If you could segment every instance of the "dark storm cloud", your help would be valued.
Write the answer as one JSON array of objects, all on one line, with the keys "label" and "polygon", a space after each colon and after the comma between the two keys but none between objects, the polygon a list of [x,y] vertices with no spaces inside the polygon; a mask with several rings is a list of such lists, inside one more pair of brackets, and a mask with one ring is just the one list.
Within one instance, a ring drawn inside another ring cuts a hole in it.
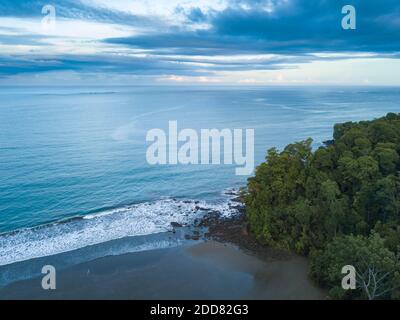
[{"label": "dark storm cloud", "polygon": [[[220,12],[210,11],[207,17],[195,9],[186,14],[189,21],[194,21],[198,19],[210,22],[211,28],[207,30],[189,32],[178,29],[173,29],[161,34],[153,34],[125,38],[107,39],[108,43],[115,43],[158,51],[191,55],[196,54],[216,54],[225,55],[247,53],[266,53],[299,54],[314,52],[358,52],[391,53],[400,51],[400,1],[396,0],[367,1],[363,0],[317,0],[255,1],[233,0],[228,8]],[[341,11],[343,6],[351,3],[357,9],[357,30],[342,30],[341,21],[344,16]]]}]

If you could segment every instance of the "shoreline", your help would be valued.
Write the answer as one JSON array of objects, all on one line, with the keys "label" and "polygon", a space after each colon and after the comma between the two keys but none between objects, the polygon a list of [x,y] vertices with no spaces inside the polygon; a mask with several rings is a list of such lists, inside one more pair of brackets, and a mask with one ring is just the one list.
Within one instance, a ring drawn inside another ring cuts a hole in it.
[{"label": "shoreline", "polygon": [[325,298],[325,293],[307,280],[308,262],[302,257],[283,260],[267,261],[246,253],[233,245],[210,240],[188,244],[174,248],[161,249],[104,257],[68,268],[57,273],[57,290],[42,290],[41,285],[42,276],[13,283],[0,290],[0,299],[28,299],[51,300],[87,299],[158,300],[226,299],[231,300],[249,299],[260,300],[291,299],[319,300]]},{"label": "shoreline", "polygon": [[265,246],[259,243],[255,237],[251,232],[243,210],[239,210],[239,215],[229,218],[219,218],[218,216],[211,214],[205,216],[199,225],[200,227],[208,229],[204,235],[205,239],[218,241],[218,242],[231,244],[236,246],[248,254],[253,255],[259,258],[269,261],[290,259],[299,255],[286,251]]},{"label": "shoreline", "polygon": [[[248,254],[254,255],[262,259],[269,260],[284,260],[299,256],[291,252],[262,245],[251,232],[250,227],[245,214],[245,207],[239,195],[240,189],[232,189],[224,194],[230,198],[229,208],[238,212],[228,217],[223,217],[219,212],[213,211],[208,211],[200,218],[195,220],[192,226],[189,227],[190,232],[185,234],[185,239],[198,240],[210,240],[230,244],[236,246]],[[172,221],[171,226],[174,228],[172,232],[174,232],[182,226]]]},{"label": "shoreline", "polygon": [[[41,289],[41,275],[11,283],[0,289],[0,299],[149,299],[153,300],[170,299],[320,299],[326,299],[326,293],[312,283],[308,277],[308,259],[290,253],[261,246],[248,231],[242,207],[238,207],[239,214],[229,218],[223,218],[216,212],[208,212],[191,226],[182,226],[177,223],[171,222],[173,230],[161,236],[170,239],[180,239],[179,246],[105,256],[70,266],[57,272],[57,290],[49,291]],[[54,257],[42,259],[43,263],[50,263]],[[120,239],[124,242],[132,242],[132,239]]]}]

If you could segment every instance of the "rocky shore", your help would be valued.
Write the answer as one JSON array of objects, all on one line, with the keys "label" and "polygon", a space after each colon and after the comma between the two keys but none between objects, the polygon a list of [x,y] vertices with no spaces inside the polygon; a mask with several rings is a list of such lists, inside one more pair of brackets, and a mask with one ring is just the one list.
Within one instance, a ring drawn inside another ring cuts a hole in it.
[{"label": "rocky shore", "polygon": [[[279,260],[292,258],[293,254],[289,252],[268,247],[260,243],[252,233],[250,226],[246,218],[245,211],[245,207],[239,195],[237,190],[233,190],[226,194],[232,197],[229,204],[230,208],[235,210],[237,214],[227,217],[223,217],[220,212],[214,211],[207,211],[202,218],[196,219],[193,225],[188,228],[185,237],[188,240],[206,240],[204,241],[214,240],[223,243],[233,244],[246,252],[268,260]],[[179,223],[172,222],[171,225],[174,229],[182,227]]]}]

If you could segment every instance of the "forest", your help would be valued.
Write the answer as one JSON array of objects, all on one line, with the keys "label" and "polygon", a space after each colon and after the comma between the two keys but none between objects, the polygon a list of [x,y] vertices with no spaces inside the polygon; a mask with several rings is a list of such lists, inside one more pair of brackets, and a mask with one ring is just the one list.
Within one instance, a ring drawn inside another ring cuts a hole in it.
[{"label": "forest", "polygon": [[[246,215],[252,231],[260,242],[268,246],[289,250],[309,257],[311,262],[310,276],[318,285],[328,289],[330,299],[400,299],[400,266],[399,262],[400,246],[400,114],[390,113],[384,117],[370,121],[350,122],[334,125],[333,140],[328,141],[314,151],[311,139],[287,145],[282,152],[274,148],[268,150],[265,161],[256,168],[254,177],[249,178],[245,197]],[[342,268],[347,265],[355,266],[356,274],[356,290],[346,290],[342,289]]]}]

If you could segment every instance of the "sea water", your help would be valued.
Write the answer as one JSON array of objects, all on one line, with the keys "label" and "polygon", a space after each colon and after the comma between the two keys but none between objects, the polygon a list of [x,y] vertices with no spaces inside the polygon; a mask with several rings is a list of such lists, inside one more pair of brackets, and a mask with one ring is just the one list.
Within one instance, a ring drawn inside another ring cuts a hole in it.
[{"label": "sea water", "polygon": [[[255,129],[255,164],[264,161],[267,149],[273,147],[283,148],[286,144],[312,137],[316,148],[332,137],[333,124],[340,122],[363,120],[384,116],[387,112],[400,112],[400,89],[388,87],[170,87],[163,86],[109,87],[0,87],[0,266],[78,250],[127,237],[140,239],[140,250],[149,249],[154,235],[170,230],[172,222],[189,223],[206,209],[229,215],[235,213],[224,190],[245,186],[247,177],[235,175],[235,165],[149,165],[146,160],[146,133],[153,128],[167,129],[169,121],[176,121],[181,128],[200,129]],[[167,244],[159,240],[153,241],[156,248]],[[110,246],[103,254],[111,254],[114,247]]]}]

